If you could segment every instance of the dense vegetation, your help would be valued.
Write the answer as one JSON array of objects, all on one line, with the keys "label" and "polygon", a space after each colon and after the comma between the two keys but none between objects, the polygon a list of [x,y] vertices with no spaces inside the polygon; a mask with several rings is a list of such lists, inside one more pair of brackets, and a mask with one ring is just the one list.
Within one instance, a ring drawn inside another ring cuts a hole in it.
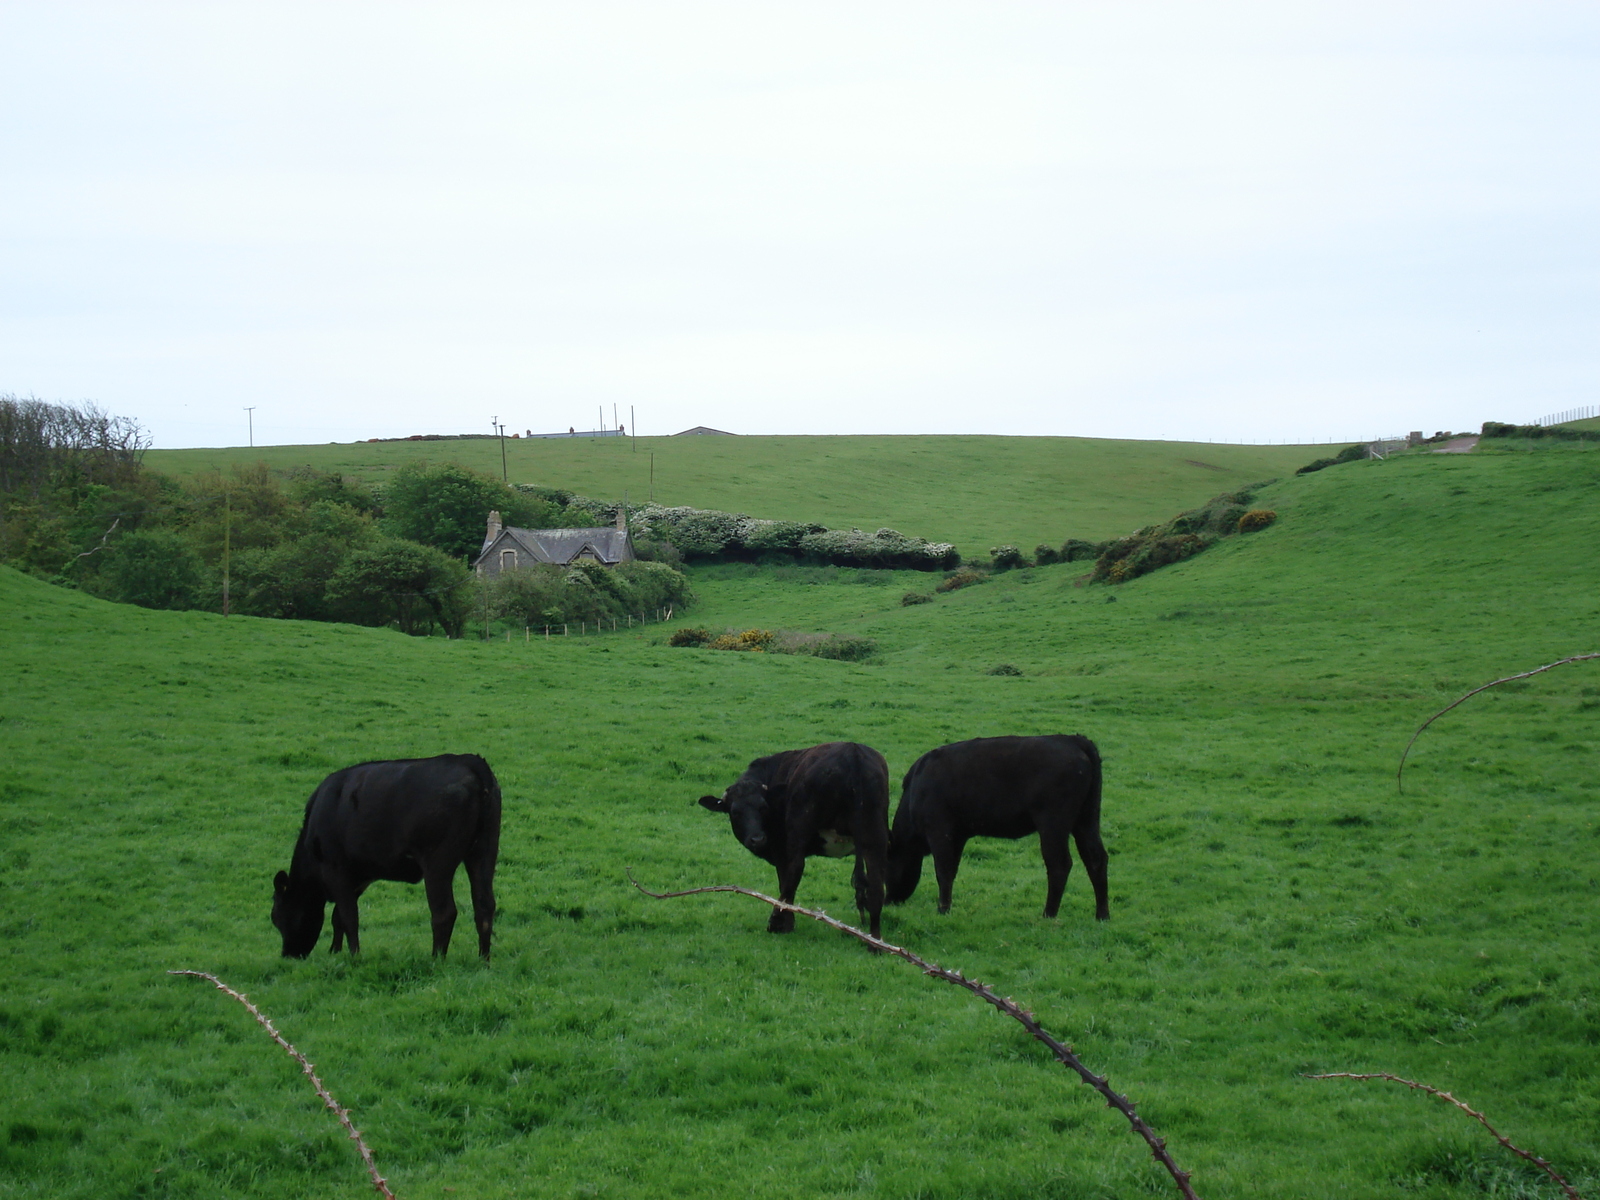
[{"label": "dense vegetation", "polygon": [[583,569],[541,571],[483,594],[466,567],[482,545],[487,512],[498,509],[508,524],[530,527],[597,524],[601,517],[580,503],[566,505],[540,489],[519,489],[451,463],[409,460],[375,488],[357,478],[305,467],[281,475],[262,462],[241,463],[177,480],[143,469],[144,438],[135,424],[85,409],[0,397],[0,561],[106,599],[160,609],[196,609],[268,617],[343,622],[459,637],[475,610],[524,625],[625,616],[689,597],[687,580],[667,565],[642,562],[615,575]]},{"label": "dense vegetation", "polygon": [[[871,664],[666,646],[667,628],[514,643],[407,639],[387,630],[115,606],[1,568],[0,924],[7,985],[0,997],[0,1197],[357,1196],[365,1186],[353,1153],[290,1064],[235,1005],[165,968],[210,968],[249,993],[319,1065],[404,1198],[740,1196],[1125,1198],[1171,1194],[1136,1140],[1011,1023],[813,924],[774,938],[756,904],[729,896],[650,902],[625,886],[624,867],[656,886],[774,880],[694,798],[725,785],[758,753],[843,737],[876,745],[897,777],[928,747],[966,736],[1064,731],[1091,735],[1104,751],[1113,919],[1097,925],[1078,871],[1057,922],[1038,918],[1044,879],[1033,843],[974,842],[946,918],[926,888],[885,916],[886,936],[1014,994],[1140,1103],[1206,1198],[1551,1196],[1460,1114],[1386,1084],[1308,1083],[1302,1071],[1386,1069],[1453,1089],[1590,1190],[1600,1181],[1600,972],[1595,961],[1600,675],[1583,663],[1478,697],[1436,724],[1414,750],[1403,798],[1393,788],[1397,754],[1419,720],[1481,681],[1594,646],[1600,615],[1600,455],[1586,442],[1499,451],[1487,442],[1471,455],[1403,455],[1282,480],[1257,496],[1277,523],[1114,589],[1084,584],[1081,563],[1013,571],[903,607],[926,574],[730,564],[692,570],[704,627],[809,630],[877,640]],[[469,750],[488,756],[507,793],[496,963],[432,962],[421,891],[380,883],[363,900],[365,957],[281,961],[267,916],[271,873],[286,863],[305,797],[327,770],[362,759]],[[848,915],[849,864],[813,859],[800,899]],[[1027,502],[997,481],[992,508]]]}]

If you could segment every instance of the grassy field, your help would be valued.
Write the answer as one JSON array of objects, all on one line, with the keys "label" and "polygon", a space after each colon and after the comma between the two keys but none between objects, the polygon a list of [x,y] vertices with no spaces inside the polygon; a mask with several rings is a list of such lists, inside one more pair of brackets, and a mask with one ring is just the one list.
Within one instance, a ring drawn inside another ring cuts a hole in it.
[{"label": "grassy field", "polygon": [[[291,1065],[232,1002],[166,968],[209,969],[251,994],[353,1109],[400,1197],[652,1197],[1119,1198],[1172,1194],[1127,1128],[1008,1020],[811,922],[775,938],[756,903],[728,895],[649,901],[625,885],[773,884],[773,874],[693,801],[769,750],[846,737],[879,747],[897,777],[928,747],[973,735],[1067,731],[1095,737],[1105,756],[1113,920],[1098,925],[1080,868],[1055,922],[1040,919],[1044,878],[1033,843],[973,843],[947,917],[936,916],[931,883],[885,917],[885,936],[1013,994],[1139,1103],[1207,1198],[1554,1196],[1458,1113],[1392,1085],[1304,1081],[1303,1071],[1388,1070],[1450,1088],[1590,1189],[1600,1183],[1600,967],[1595,954],[1600,877],[1600,664],[1575,664],[1471,700],[1423,735],[1399,797],[1393,767],[1415,725],[1472,685],[1600,645],[1600,451],[1564,445],[1350,464],[1274,485],[1278,524],[1116,589],[1078,586],[1079,564],[1023,571],[907,609],[899,595],[926,576],[730,566],[697,571],[695,623],[872,635],[884,649],[873,664],[665,647],[663,629],[531,642],[414,640],[384,631],[119,608],[0,570],[0,719],[8,754],[0,765],[0,1063],[0,1197],[357,1196],[365,1186],[354,1154]],[[421,890],[379,883],[363,902],[363,959],[281,960],[267,917],[271,872],[286,864],[305,798],[325,772],[354,760],[481,751],[497,769],[507,796],[495,965],[474,962],[460,928],[451,961],[433,963]],[[850,916],[849,863],[812,860],[799,900]]]},{"label": "grassy field", "polygon": [[[954,542],[965,555],[983,555],[995,543],[1058,545],[1069,536],[1099,541],[1168,517],[1224,491],[1286,474],[1331,450],[1320,446],[1258,446],[1071,438],[960,436],[846,437],[696,437],[627,440],[619,439],[508,440],[505,444],[510,481],[564,487],[592,497],[691,505],[774,519],[812,520],[843,528],[892,528],[933,540]],[[416,458],[453,461],[497,476],[501,470],[500,443],[487,440],[367,443],[204,450],[153,450],[145,461],[156,470],[182,475],[259,460],[284,471],[305,465],[380,480],[385,472]]]}]

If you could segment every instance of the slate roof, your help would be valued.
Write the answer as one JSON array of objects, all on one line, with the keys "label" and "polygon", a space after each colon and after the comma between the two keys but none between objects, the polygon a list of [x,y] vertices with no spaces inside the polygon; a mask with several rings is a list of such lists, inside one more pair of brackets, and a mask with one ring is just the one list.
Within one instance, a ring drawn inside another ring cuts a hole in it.
[{"label": "slate roof", "polygon": [[703,426],[698,426],[682,431],[672,436],[701,435],[709,435],[738,436],[726,431]]},{"label": "slate roof", "polygon": [[505,526],[494,539],[486,541],[474,565],[480,565],[490,560],[497,569],[498,551],[514,545],[534,561],[565,565],[580,557],[586,549],[607,566],[636,558],[628,533],[610,526],[602,527],[531,530]]}]

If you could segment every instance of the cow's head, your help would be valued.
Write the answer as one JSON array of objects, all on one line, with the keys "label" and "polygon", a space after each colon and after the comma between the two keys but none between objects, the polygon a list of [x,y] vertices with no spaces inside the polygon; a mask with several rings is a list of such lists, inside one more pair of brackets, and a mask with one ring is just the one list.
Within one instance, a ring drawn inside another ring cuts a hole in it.
[{"label": "cow's head", "polygon": [[728,813],[735,837],[752,853],[764,857],[771,853],[771,843],[776,825],[775,808],[781,797],[782,784],[768,785],[742,776],[721,797],[703,796],[698,803],[711,811]]},{"label": "cow's head", "polygon": [[287,957],[306,958],[315,947],[324,922],[326,902],[293,891],[288,873],[280,870],[274,880],[274,898],[270,918],[282,936],[282,956]]}]

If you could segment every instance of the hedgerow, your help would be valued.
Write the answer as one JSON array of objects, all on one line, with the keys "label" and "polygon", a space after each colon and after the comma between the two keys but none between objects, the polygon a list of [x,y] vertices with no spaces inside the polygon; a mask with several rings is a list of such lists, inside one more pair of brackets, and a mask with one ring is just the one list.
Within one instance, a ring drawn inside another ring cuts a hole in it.
[{"label": "hedgerow", "polygon": [[884,527],[873,531],[831,529],[816,523],[759,519],[740,514],[681,506],[648,505],[629,511],[629,524],[637,537],[671,544],[688,560],[750,561],[760,559],[783,558],[816,564],[887,569],[947,570],[960,562],[953,543],[933,542]]},{"label": "hedgerow", "polygon": [[1122,583],[1159,568],[1192,557],[1224,537],[1265,528],[1276,519],[1276,512],[1248,509],[1253,492],[1267,485],[1263,483],[1238,491],[1219,495],[1201,507],[1181,513],[1164,524],[1142,528],[1125,537],[1102,544],[1091,578],[1095,582]]}]

